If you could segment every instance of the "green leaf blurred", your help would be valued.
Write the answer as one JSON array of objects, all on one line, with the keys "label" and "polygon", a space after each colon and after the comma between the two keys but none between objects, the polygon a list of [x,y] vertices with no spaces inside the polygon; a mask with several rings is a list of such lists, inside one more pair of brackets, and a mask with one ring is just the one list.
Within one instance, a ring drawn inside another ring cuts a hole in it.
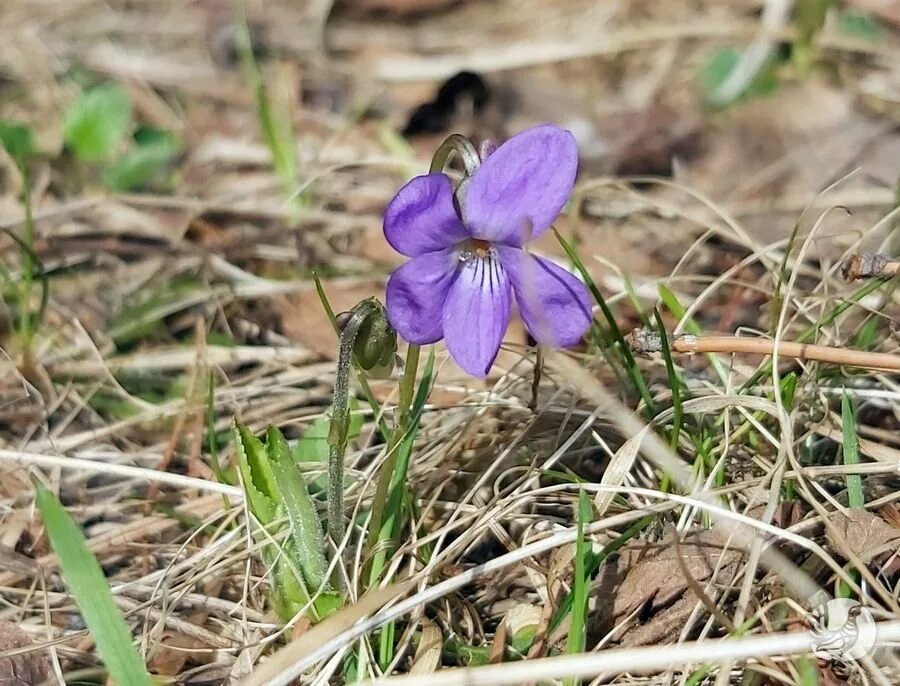
[{"label": "green leaf blurred", "polygon": [[135,145],[113,164],[105,170],[103,176],[105,184],[112,189],[122,192],[143,189],[158,177],[181,151],[181,143],[173,133],[155,129],[143,129],[135,135]]},{"label": "green leaf blurred", "polygon": [[103,84],[84,92],[70,107],[64,116],[63,129],[64,139],[67,145],[80,160],[88,162],[104,160],[111,156],[126,134],[132,122],[132,102],[130,97],[122,88],[115,84]]},{"label": "green leaf blurred", "polygon": [[[332,419],[326,414],[317,418],[298,441],[292,446],[292,452],[296,461],[301,462],[316,462],[327,463],[329,452],[328,436]],[[354,398],[350,398],[349,404],[350,408],[350,420],[347,435],[349,441],[359,436],[364,420],[363,415],[359,408],[359,402]]]},{"label": "green leaf blurred", "polygon": [[838,21],[838,26],[841,31],[856,38],[869,41],[876,41],[884,37],[886,31],[884,25],[876,18],[868,14],[852,11],[846,11],[840,14]]},{"label": "green leaf blurred", "polygon": [[[713,95],[732,73],[739,63],[741,58],[741,52],[735,48],[729,47],[717,51],[703,67],[700,72],[699,79],[708,103],[713,104]],[[750,82],[744,90],[733,102],[738,102],[752,98],[771,94],[778,89],[779,83],[775,71],[776,61],[770,57]]]},{"label": "green leaf blurred", "polygon": [[6,120],[0,120],[0,143],[14,160],[21,163],[34,156],[37,152],[32,129],[28,126],[20,123]]},{"label": "green leaf blurred", "polygon": [[111,594],[107,581],[97,560],[89,550],[83,533],[65,510],[55,495],[39,483],[35,483],[36,499],[52,548],[58,555],[64,578],[71,592],[108,671],[110,680],[118,686],[151,686],[153,682],[140,655],[132,642],[131,633]]},{"label": "green leaf blurred", "polygon": [[210,297],[209,285],[192,275],[184,274],[159,285],[158,290],[143,289],[127,300],[113,316],[109,325],[108,334],[120,349],[154,336],[165,334],[164,321],[166,317],[204,301]]}]

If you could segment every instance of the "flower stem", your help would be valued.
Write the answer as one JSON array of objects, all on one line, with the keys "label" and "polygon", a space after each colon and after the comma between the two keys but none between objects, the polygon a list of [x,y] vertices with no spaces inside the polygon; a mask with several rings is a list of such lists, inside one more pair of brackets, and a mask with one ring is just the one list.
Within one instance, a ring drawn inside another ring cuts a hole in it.
[{"label": "flower stem", "polygon": [[366,300],[354,309],[341,334],[333,401],[331,423],[328,436],[329,449],[327,509],[328,513],[328,532],[334,544],[339,546],[344,534],[343,507],[343,478],[344,474],[343,459],[348,439],[349,419],[349,383],[354,344],[361,325],[372,310],[371,304]]},{"label": "flower stem", "polygon": [[[357,381],[378,423],[378,429],[385,441],[389,438],[390,430],[382,415],[380,405],[375,397],[367,380],[365,370],[361,368],[355,359],[350,359],[357,373]],[[337,322],[336,316],[329,302],[317,273],[313,271],[313,276],[319,298],[339,340],[342,332]]]}]

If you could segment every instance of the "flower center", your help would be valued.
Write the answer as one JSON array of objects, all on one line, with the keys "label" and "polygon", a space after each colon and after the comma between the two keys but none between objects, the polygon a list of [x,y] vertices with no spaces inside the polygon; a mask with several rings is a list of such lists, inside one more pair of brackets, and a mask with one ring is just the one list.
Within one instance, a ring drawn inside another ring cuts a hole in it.
[{"label": "flower center", "polygon": [[489,241],[474,238],[470,238],[459,244],[459,251],[458,255],[460,263],[467,264],[473,263],[477,260],[492,259],[495,254],[495,250]]},{"label": "flower center", "polygon": [[480,239],[473,238],[469,240],[472,249],[478,257],[485,257],[489,254],[491,247],[490,243],[488,241]]}]

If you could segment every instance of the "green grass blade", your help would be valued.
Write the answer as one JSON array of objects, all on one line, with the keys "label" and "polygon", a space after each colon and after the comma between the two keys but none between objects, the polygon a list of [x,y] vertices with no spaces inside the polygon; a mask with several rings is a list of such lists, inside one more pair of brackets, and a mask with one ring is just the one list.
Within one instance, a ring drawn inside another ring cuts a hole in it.
[{"label": "green grass blade", "polygon": [[215,425],[216,421],[215,396],[215,376],[213,372],[209,372],[208,376],[206,412],[206,418],[207,446],[209,453],[210,464],[214,474],[219,482],[224,484],[229,483],[219,460],[218,453],[218,445]]},{"label": "green grass blade", "polygon": [[140,655],[132,642],[131,633],[121,613],[115,604],[106,579],[97,560],[88,548],[83,532],[70,517],[54,494],[39,483],[35,483],[36,499],[53,549],[59,557],[63,575],[95,643],[112,681],[118,686],[150,686],[154,683]]},{"label": "green grass blade", "polygon": [[[794,340],[800,343],[807,343],[814,339],[820,329],[831,324],[841,315],[872,292],[884,287],[891,288],[891,284],[897,280],[883,281],[875,279],[865,284],[855,292],[836,305],[818,321],[808,327]],[[738,390],[742,393],[755,386],[772,371],[772,361],[770,357]]]},{"label": "green grass blade", "polygon": [[675,368],[664,323],[658,308],[654,308],[653,313],[662,344],[662,354],[665,362],[669,384],[672,393],[673,415],[673,424],[670,445],[673,451],[677,448],[683,422],[683,409],[681,391],[684,386],[682,378]]},{"label": "green grass blade", "polygon": [[[845,465],[857,465],[860,461],[858,445],[858,440],[855,410],[852,399],[848,393],[844,390],[841,403],[842,415],[843,456]],[[847,474],[846,479],[848,494],[848,503],[851,508],[863,508],[865,504],[861,474]]]},{"label": "green grass blade", "polygon": [[276,173],[282,181],[286,193],[290,193],[297,184],[296,148],[293,127],[290,117],[283,113],[277,113],[264,82],[254,54],[249,26],[247,21],[245,3],[241,0],[238,4],[239,15],[238,30],[238,49],[242,68],[253,90],[257,111],[257,117],[266,145],[269,150]]},{"label": "green grass blade", "polygon": [[[590,548],[589,542],[584,535],[584,528],[592,519],[592,508],[590,500],[584,490],[580,490],[578,501],[577,531],[573,588],[572,592],[573,598],[571,617],[566,649],[567,654],[578,654],[584,652],[586,636],[586,616],[590,575],[587,569],[586,558]],[[572,678],[564,680],[565,686],[575,686],[581,683],[579,679]]]},{"label": "green grass blade", "polygon": [[656,408],[642,374],[636,363],[635,359],[621,332],[615,319],[604,298],[573,247],[554,229],[554,233],[558,241],[575,267],[583,277],[588,288],[598,304],[622,355],[627,372],[636,390],[643,400],[648,412],[652,416],[656,414]]},{"label": "green grass blade", "polygon": [[[686,309],[680,303],[674,293],[663,284],[661,282],[658,286],[658,293],[661,300],[666,307],[678,320],[683,319],[686,313]],[[727,384],[728,372],[716,355],[707,353],[707,357],[722,381]],[[687,318],[684,323],[684,327],[687,332],[696,335],[701,335],[702,331],[699,325],[691,318]]]},{"label": "green grass blade", "polygon": [[[648,515],[634,523],[612,541],[607,544],[596,554],[590,553],[586,568],[586,575],[592,579],[605,561],[652,523],[655,518]],[[563,600],[550,623],[550,632],[555,631],[565,616],[571,611],[574,601],[574,592],[570,591]]]},{"label": "green grass blade", "polygon": [[[394,467],[382,520],[374,545],[375,552],[370,572],[370,587],[378,580],[385,567],[388,553],[392,550],[401,530],[403,507],[407,500],[407,473],[412,456],[413,446],[422,416],[431,388],[435,355],[432,347],[421,380],[411,406],[405,433],[396,447],[398,457]],[[379,640],[379,664],[384,670],[394,658],[395,625],[391,621],[382,630]]]}]

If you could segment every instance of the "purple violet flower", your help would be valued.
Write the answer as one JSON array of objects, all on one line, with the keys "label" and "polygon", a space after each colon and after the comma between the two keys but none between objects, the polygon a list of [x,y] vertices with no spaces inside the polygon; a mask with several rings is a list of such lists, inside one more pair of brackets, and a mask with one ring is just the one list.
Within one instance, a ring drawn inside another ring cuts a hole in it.
[{"label": "purple violet flower", "polygon": [[548,260],[530,255],[523,247],[547,230],[558,216],[572,192],[578,164],[577,146],[572,133],[547,124],[519,133],[491,153],[470,177],[464,179],[455,197],[450,178],[441,172],[414,177],[398,192],[385,211],[384,228],[386,239],[398,252],[412,258],[391,274],[386,291],[387,316],[398,333],[410,343],[422,345],[444,339],[451,355],[464,370],[474,376],[486,376],[497,355],[510,318],[513,295],[530,335],[539,343],[562,347],[577,345],[592,322],[591,306],[586,287],[575,276]]}]

